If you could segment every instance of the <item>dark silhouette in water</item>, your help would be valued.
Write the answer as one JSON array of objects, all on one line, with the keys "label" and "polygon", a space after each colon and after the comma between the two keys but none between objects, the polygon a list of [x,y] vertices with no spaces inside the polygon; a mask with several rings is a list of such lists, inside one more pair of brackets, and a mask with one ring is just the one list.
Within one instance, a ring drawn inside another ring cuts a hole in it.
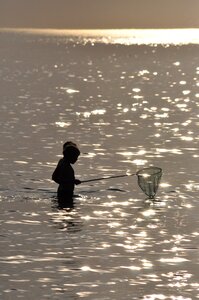
[{"label": "dark silhouette in water", "polygon": [[80,151],[75,143],[68,141],[70,142],[66,142],[63,146],[63,158],[58,162],[57,166],[52,175],[52,180],[56,182],[59,186],[57,191],[58,203],[60,208],[72,208],[73,206],[73,197],[74,189],[75,185],[81,184],[81,180],[75,179],[75,176],[74,171],[71,165],[75,163],[80,155]]}]

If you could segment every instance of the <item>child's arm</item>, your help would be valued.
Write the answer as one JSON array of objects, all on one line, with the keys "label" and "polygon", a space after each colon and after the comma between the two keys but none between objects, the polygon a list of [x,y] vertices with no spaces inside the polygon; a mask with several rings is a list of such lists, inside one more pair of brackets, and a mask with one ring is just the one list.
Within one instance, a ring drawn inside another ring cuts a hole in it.
[{"label": "child's arm", "polygon": [[60,182],[58,174],[58,166],[57,166],[52,175],[52,180],[56,182],[58,184],[60,184]]},{"label": "child's arm", "polygon": [[63,163],[63,160],[60,160],[55,170],[52,175],[52,180],[56,182],[57,184],[61,185],[65,185],[70,186],[75,184],[77,185],[81,183],[81,181],[77,179],[74,178],[74,172],[71,167],[68,166]]},{"label": "child's arm", "polygon": [[63,170],[63,160],[61,159],[58,163],[52,175],[52,180],[56,182],[58,184],[64,184],[63,179],[63,174],[62,176]]}]

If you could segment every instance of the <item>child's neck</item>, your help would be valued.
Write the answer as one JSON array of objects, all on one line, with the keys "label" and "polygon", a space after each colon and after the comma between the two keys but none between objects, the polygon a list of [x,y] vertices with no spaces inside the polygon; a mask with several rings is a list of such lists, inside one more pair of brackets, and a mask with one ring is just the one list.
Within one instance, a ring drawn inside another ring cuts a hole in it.
[{"label": "child's neck", "polygon": [[65,157],[63,157],[64,161],[69,164],[71,164],[69,160]]}]

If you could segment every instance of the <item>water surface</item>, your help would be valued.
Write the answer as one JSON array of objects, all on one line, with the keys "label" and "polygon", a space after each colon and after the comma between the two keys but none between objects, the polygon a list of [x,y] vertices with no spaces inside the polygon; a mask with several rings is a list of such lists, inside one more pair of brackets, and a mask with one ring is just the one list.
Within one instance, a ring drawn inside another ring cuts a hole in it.
[{"label": "water surface", "polygon": [[[198,171],[199,61],[197,44],[131,44],[107,42],[74,36],[34,33],[0,32],[1,80],[0,99],[1,103],[1,192],[0,196],[1,228],[1,299],[98,299],[102,300],[137,299],[147,300],[156,299],[187,300],[199,298],[198,268],[198,192],[199,188]],[[72,140],[79,144],[82,154],[74,167],[77,177],[83,180],[104,176],[133,173],[142,168],[154,165],[163,168],[163,176],[155,202],[147,200],[143,192],[139,189],[136,176],[84,184],[77,186],[74,210],[58,210],[56,204],[56,186],[51,180],[51,175],[61,154],[62,142]]]}]

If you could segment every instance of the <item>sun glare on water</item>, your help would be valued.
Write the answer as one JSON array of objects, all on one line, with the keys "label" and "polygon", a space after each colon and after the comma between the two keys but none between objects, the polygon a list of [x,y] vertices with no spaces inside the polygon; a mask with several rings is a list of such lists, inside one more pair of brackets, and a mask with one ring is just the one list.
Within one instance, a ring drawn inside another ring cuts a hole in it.
[{"label": "sun glare on water", "polygon": [[121,44],[125,45],[144,44],[159,44],[168,45],[172,44],[176,45],[181,44],[199,44],[199,29],[193,29],[189,28],[183,29],[100,29],[86,29],[88,30],[80,29],[81,30],[75,29],[27,29],[21,28],[15,29],[9,28],[5,28],[0,30],[2,32],[14,32],[32,34],[59,36],[67,37],[71,39],[76,39],[80,43],[89,43],[93,44],[97,43],[112,44]]},{"label": "sun glare on water", "polygon": [[[114,33],[113,31],[113,37],[114,43],[131,45],[132,44],[166,44],[164,45],[171,44],[199,44],[199,30],[195,29],[139,29],[135,30],[119,30]],[[122,36],[120,36],[121,34],[122,32]]]}]

